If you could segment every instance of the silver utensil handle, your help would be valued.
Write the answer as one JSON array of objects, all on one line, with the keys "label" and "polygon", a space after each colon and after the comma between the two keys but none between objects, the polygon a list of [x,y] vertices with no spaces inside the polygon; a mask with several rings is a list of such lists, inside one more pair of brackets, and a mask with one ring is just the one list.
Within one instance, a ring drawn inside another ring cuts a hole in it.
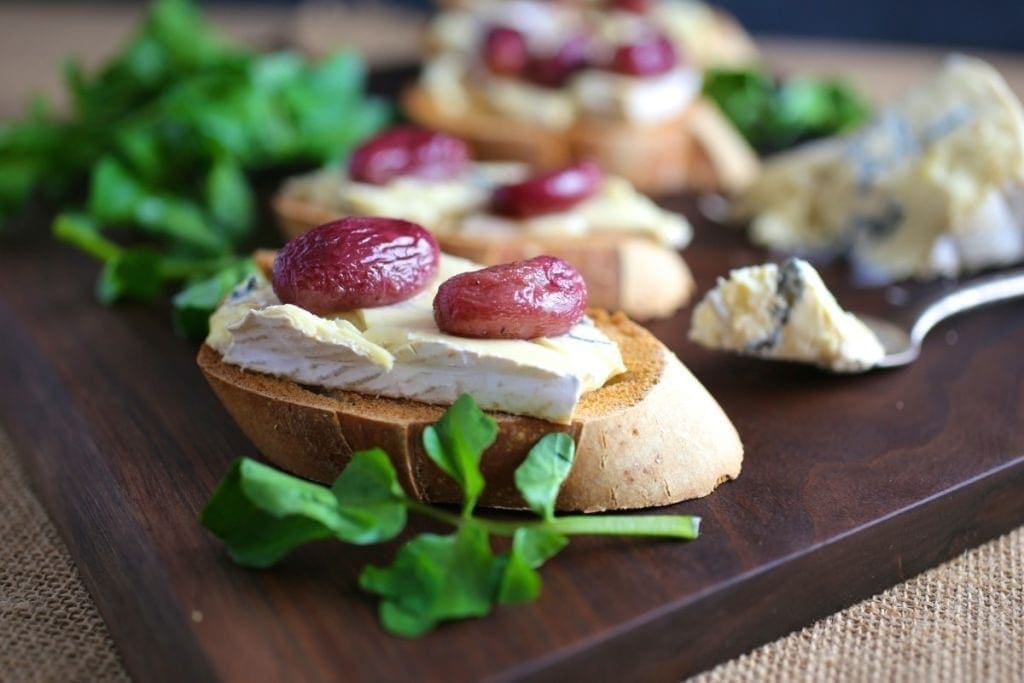
[{"label": "silver utensil handle", "polygon": [[1018,297],[1024,296],[1024,269],[977,279],[964,285],[933,302],[924,309],[914,324],[910,334],[915,343],[921,342],[926,334],[938,323],[961,312],[985,305]]}]

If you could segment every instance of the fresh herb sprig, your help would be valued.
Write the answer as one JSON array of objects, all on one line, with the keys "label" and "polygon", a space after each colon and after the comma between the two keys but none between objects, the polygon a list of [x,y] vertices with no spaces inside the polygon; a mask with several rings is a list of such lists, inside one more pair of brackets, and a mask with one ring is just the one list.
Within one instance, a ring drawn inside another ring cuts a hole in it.
[{"label": "fresh herb sprig", "polygon": [[55,219],[54,234],[104,263],[96,293],[105,304],[123,299],[149,302],[161,295],[167,284],[181,281],[200,288],[175,300],[188,305],[178,312],[178,330],[201,337],[206,326],[192,322],[195,307],[216,286],[221,297],[234,283],[229,276],[245,269],[236,253],[249,250],[258,213],[252,173],[337,162],[358,142],[388,122],[390,109],[383,100],[365,96],[365,66],[357,54],[343,51],[313,65],[292,51],[258,54],[234,44],[211,28],[191,0],[155,0],[136,34],[103,66],[91,75],[69,60],[64,77],[72,108],[67,116],[55,116],[42,98],[36,100],[24,121],[0,124],[0,235],[18,221],[14,220],[34,198],[67,212]]},{"label": "fresh herb sprig", "polygon": [[[460,513],[413,500],[404,493],[388,455],[379,449],[357,452],[331,488],[305,481],[249,459],[236,460],[202,512],[201,523],[226,542],[229,555],[240,565],[267,568],[294,548],[311,541],[330,538],[359,545],[391,541],[405,528],[408,513],[420,514],[454,527],[452,534],[421,533],[402,545],[390,567],[364,567],[358,582],[363,589],[381,597],[379,616],[385,630],[407,638],[423,635],[445,620],[484,616],[497,605],[533,602],[541,592],[541,579],[537,569],[565,547],[571,534],[604,534],[694,539],[698,533],[700,518],[681,515],[554,515],[557,495],[572,466],[574,451],[573,439],[562,433],[550,433],[539,440],[515,472],[515,485],[538,520],[496,520],[476,516],[473,511],[485,484],[479,466],[481,455],[497,438],[497,423],[479,409],[471,397],[463,394],[435,424],[424,429],[423,443],[429,458],[462,487],[463,501]],[[511,538],[509,550],[495,554],[490,544],[492,535]]]},{"label": "fresh herb sprig", "polygon": [[846,82],[833,78],[799,77],[777,79],[769,73],[756,68],[715,68],[705,73],[703,90],[718,106],[757,151],[766,154],[781,150],[807,140],[849,131],[867,120],[871,110],[863,97]]}]

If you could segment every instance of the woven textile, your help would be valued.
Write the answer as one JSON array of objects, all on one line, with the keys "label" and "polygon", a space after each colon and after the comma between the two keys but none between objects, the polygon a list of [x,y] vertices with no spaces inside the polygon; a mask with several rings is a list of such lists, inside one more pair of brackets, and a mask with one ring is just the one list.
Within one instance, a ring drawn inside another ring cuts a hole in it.
[{"label": "woven textile", "polygon": [[968,681],[1024,682],[1024,527],[834,615],[692,679],[690,683],[722,683],[726,681]]},{"label": "woven textile", "polygon": [[[1024,532],[1022,528],[868,600],[692,679],[693,683],[716,683],[731,681],[1024,681]],[[6,437],[0,432],[0,633],[0,681],[124,681],[128,679],[98,611],[83,586],[68,553],[37,499],[31,494]]]},{"label": "woven textile", "polygon": [[32,495],[5,435],[0,431],[0,587],[0,680],[12,682],[31,681],[128,681],[103,621],[80,579],[68,552],[37,499]]}]

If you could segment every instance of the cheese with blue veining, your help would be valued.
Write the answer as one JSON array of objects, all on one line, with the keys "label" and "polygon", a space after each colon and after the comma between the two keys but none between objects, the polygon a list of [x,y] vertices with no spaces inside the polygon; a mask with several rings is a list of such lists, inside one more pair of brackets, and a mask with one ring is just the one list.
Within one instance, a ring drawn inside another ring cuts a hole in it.
[{"label": "cheese with blue veining", "polygon": [[793,258],[778,265],[768,264],[737,269],[719,281],[694,310],[689,337],[703,346],[771,359],[810,363],[837,372],[862,372],[874,366],[883,358],[884,350],[877,336],[855,316],[841,308],[814,268],[805,261]]},{"label": "cheese with blue veining", "polygon": [[878,282],[951,276],[1024,259],[1024,112],[1018,99],[995,69],[979,59],[952,56],[933,79],[909,91],[883,110],[863,128],[847,136],[814,143],[770,159],[758,180],[737,203],[739,216],[751,219],[751,239],[764,246],[796,253],[843,252],[866,279]]}]

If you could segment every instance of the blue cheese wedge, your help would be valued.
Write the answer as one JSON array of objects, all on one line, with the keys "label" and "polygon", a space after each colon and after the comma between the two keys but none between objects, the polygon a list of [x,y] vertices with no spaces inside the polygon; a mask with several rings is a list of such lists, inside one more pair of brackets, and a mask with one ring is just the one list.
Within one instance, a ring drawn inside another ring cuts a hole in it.
[{"label": "blue cheese wedge", "polygon": [[354,310],[334,317],[320,317],[294,305],[280,303],[268,282],[256,276],[237,288],[212,316],[207,344],[220,353],[226,362],[246,369],[289,379],[300,384],[447,405],[463,393],[472,393],[480,407],[568,424],[581,395],[604,385],[610,378],[626,370],[618,346],[585,318],[564,336],[523,341],[462,338],[441,333],[434,322],[432,303],[438,285],[455,274],[481,268],[471,261],[443,255],[437,279],[424,292],[395,305]]},{"label": "blue cheese wedge", "polygon": [[779,265],[769,264],[733,270],[727,279],[721,278],[694,310],[689,337],[703,346],[771,359],[811,363],[835,372],[860,372],[870,369],[882,359],[884,351],[878,338],[853,314],[843,311],[811,265],[801,259],[790,259]]},{"label": "blue cheese wedge", "polygon": [[819,142],[776,157],[765,164],[762,176],[738,202],[739,217],[751,219],[751,238],[761,245],[792,252],[845,252],[867,280],[880,282],[948,276],[1016,262],[1024,256],[1024,109],[1003,79],[991,66],[976,58],[952,57],[932,80],[914,89],[884,109],[864,128],[846,137]]}]

